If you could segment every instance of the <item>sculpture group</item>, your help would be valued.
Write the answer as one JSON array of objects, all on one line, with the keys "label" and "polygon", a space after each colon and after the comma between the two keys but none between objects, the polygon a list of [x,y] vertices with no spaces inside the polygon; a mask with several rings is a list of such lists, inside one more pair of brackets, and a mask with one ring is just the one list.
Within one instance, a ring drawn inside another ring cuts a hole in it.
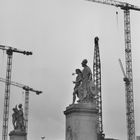
[{"label": "sculpture group", "polygon": [[79,100],[77,101],[81,103],[82,102],[94,102],[97,94],[98,92],[98,91],[95,85],[94,84],[94,83],[91,70],[89,66],[86,64],[88,63],[87,59],[84,59],[81,64],[83,68],[82,72],[80,69],[76,69],[75,71],[77,75],[76,80],[72,82],[75,84],[73,95],[73,104],[75,103],[76,97],[77,96]]},{"label": "sculpture group", "polygon": [[13,107],[12,121],[14,129],[15,130],[24,131],[25,129],[25,123],[23,111],[22,104],[19,104],[17,108],[17,104],[14,109]]}]

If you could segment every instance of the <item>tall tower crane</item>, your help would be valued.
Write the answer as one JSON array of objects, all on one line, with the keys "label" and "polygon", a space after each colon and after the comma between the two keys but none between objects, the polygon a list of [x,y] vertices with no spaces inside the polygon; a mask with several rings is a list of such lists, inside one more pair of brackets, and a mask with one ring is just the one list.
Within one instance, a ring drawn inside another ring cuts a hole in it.
[{"label": "tall tower crane", "polygon": [[12,64],[12,60],[13,52],[20,53],[26,55],[32,55],[32,52],[27,51],[19,50],[16,48],[11,47],[2,45],[0,45],[0,49],[3,50],[5,50],[7,54],[7,66],[6,75],[6,79],[7,83],[6,81],[5,86],[4,104],[3,119],[3,123],[2,136],[2,140],[7,140],[8,130],[8,125],[9,115],[9,111],[10,95],[10,86],[11,78]]},{"label": "tall tower crane", "polygon": [[97,86],[98,92],[98,94],[96,99],[96,103],[98,111],[98,121],[97,128],[98,140],[100,140],[104,139],[103,129],[102,114],[102,98],[101,83],[101,66],[100,57],[99,46],[99,42],[98,44],[99,38],[97,37],[95,37],[94,42],[95,43],[94,50],[93,66],[93,76],[94,80],[93,78],[96,88]]},{"label": "tall tower crane", "polygon": [[[10,84],[17,87],[22,88],[25,92],[25,101],[24,108],[24,112],[25,116],[24,114],[25,124],[25,130],[26,134],[28,130],[28,119],[29,105],[29,91],[37,93],[35,94],[38,95],[42,93],[42,91],[36,90],[26,85],[22,84],[12,81],[11,80]],[[9,82],[5,79],[0,77],[0,82],[5,82],[3,83]]]},{"label": "tall tower crane", "polygon": [[124,27],[125,45],[125,55],[126,71],[126,75],[128,79],[130,82],[126,89],[126,107],[127,125],[127,130],[128,140],[135,140],[135,127],[134,110],[133,92],[133,83],[132,66],[132,59],[131,44],[131,40],[130,23],[130,10],[133,10],[140,11],[140,7],[135,6],[125,2],[123,2],[112,0],[86,0],[89,1],[95,2],[97,3],[109,5],[113,6],[118,7],[124,11]]}]

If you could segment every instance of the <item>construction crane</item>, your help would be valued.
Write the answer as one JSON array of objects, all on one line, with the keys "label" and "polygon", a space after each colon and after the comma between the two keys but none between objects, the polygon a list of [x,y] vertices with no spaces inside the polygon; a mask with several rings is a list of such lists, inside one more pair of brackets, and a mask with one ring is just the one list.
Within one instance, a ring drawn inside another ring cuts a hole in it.
[{"label": "construction crane", "polygon": [[96,104],[98,111],[98,121],[97,128],[98,140],[100,140],[104,139],[103,129],[102,114],[102,98],[101,83],[101,66],[100,57],[99,46],[99,42],[98,44],[99,39],[100,38],[96,37],[94,39],[94,44],[95,44],[94,48],[94,52],[93,65],[93,77],[94,83],[98,90],[98,94],[96,98]]},{"label": "construction crane", "polygon": [[133,10],[140,11],[140,7],[138,7],[134,5],[128,4],[130,3],[123,2],[112,0],[86,0],[89,1],[95,2],[97,3],[109,5],[117,7],[123,10],[124,12],[124,26],[125,44],[125,54],[126,72],[126,76],[130,82],[126,89],[126,101],[127,107],[126,107],[127,125],[127,130],[128,140],[135,140],[135,124],[134,111],[134,107],[133,90],[133,83],[132,66],[132,59],[131,44],[131,40],[130,23],[130,10]]},{"label": "construction crane", "polygon": [[38,95],[42,93],[42,91],[35,90],[32,88],[31,88],[28,86],[23,85],[18,83],[13,82],[10,84],[17,86],[24,89],[22,90],[25,90],[25,103],[24,110],[25,116],[24,114],[25,124],[25,131],[27,134],[28,130],[28,121],[29,107],[29,91],[37,93],[35,94]]},{"label": "construction crane", "polygon": [[[11,80],[10,84],[17,87],[22,88],[25,92],[25,97],[24,112],[25,126],[25,131],[27,134],[28,128],[28,119],[29,105],[29,91],[37,93],[35,94],[38,95],[42,93],[42,91],[36,90],[26,85],[22,84],[12,81]],[[0,77],[0,82],[5,82],[3,83],[9,82],[5,79]]]},{"label": "construction crane", "polygon": [[0,45],[0,49],[6,51],[7,55],[7,65],[6,76],[6,80],[7,82],[5,84],[5,88],[4,103],[3,119],[2,139],[3,140],[7,140],[8,130],[8,125],[9,115],[9,111],[10,95],[10,85],[11,79],[12,63],[12,57],[14,52],[17,53],[23,54],[26,55],[32,55],[32,52],[27,51],[19,50],[16,48],[11,47],[2,45]]}]

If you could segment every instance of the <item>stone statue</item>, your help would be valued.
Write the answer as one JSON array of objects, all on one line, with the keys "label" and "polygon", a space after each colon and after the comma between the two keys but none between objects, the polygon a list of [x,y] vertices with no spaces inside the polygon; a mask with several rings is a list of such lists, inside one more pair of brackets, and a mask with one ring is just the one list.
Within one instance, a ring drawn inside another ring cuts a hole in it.
[{"label": "stone statue", "polygon": [[14,109],[13,107],[13,111],[14,113],[12,115],[12,121],[14,129],[16,129],[16,124],[18,117],[18,113],[17,104]]},{"label": "stone statue", "polygon": [[76,94],[79,99],[78,89],[81,84],[82,80],[82,73],[80,69],[76,69],[75,71],[77,75],[76,79],[77,80],[72,82],[75,84],[73,95],[73,103],[74,105],[76,98]]},{"label": "stone statue", "polygon": [[14,109],[13,107],[14,114],[13,112],[12,116],[12,121],[14,129],[15,130],[17,130],[24,131],[25,129],[24,116],[23,111],[22,104],[19,104],[17,108],[17,104]]},{"label": "stone statue", "polygon": [[[79,99],[78,102],[94,102],[95,100],[95,96],[97,95],[98,91],[94,84],[94,82],[92,80],[92,73],[90,67],[88,66],[87,65],[88,62],[87,59],[84,59],[81,64],[82,64],[83,69],[81,74],[80,71],[77,75],[77,72],[76,71],[77,76],[76,81],[78,78],[78,76],[81,78],[79,78],[80,80],[77,86],[75,84],[73,95],[73,103],[75,102],[76,94]],[[79,73],[81,76],[78,75]]]}]

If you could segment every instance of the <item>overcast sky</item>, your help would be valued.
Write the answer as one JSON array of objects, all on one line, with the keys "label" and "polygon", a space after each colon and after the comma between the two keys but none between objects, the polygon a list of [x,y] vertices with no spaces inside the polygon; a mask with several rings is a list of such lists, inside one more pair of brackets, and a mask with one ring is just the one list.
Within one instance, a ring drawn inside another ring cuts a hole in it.
[{"label": "overcast sky", "polygon": [[[106,137],[117,138],[121,140],[127,140],[126,117],[125,90],[122,73],[117,59],[120,58],[125,65],[124,52],[124,44],[123,11],[118,8],[110,6],[88,2],[84,0],[4,0],[0,0],[0,44],[11,46],[16,48],[33,52],[33,56],[26,56],[14,53],[13,57],[12,72],[12,80],[29,86],[37,90],[42,90],[43,94],[38,96],[31,92],[30,97],[28,140],[40,140],[41,136],[45,136],[47,140],[65,140],[65,117],[63,112],[68,105],[72,103],[72,94],[74,85],[71,83],[75,78],[72,74],[76,68],[82,69],[81,62],[84,58],[88,59],[88,65],[92,68],[93,59],[94,41],[95,36],[99,36],[99,42],[102,70],[102,83],[103,117],[103,126]],[[139,63],[140,57],[140,38],[139,40],[140,32],[140,12],[131,11],[131,26],[132,46],[133,68],[134,94],[136,131],[136,135],[140,135],[140,106],[139,102],[140,100],[140,85],[140,67]],[[11,86],[10,109],[9,132],[13,129],[11,121],[12,108],[17,104],[22,103],[24,104],[24,94],[22,90],[16,87]],[[5,87],[5,83],[0,83],[0,111],[0,138],[2,133],[3,106]],[[5,77],[6,69],[7,57],[6,53],[1,50],[0,53],[0,77]],[[129,0],[126,2],[140,6],[140,1],[136,0]]]}]

